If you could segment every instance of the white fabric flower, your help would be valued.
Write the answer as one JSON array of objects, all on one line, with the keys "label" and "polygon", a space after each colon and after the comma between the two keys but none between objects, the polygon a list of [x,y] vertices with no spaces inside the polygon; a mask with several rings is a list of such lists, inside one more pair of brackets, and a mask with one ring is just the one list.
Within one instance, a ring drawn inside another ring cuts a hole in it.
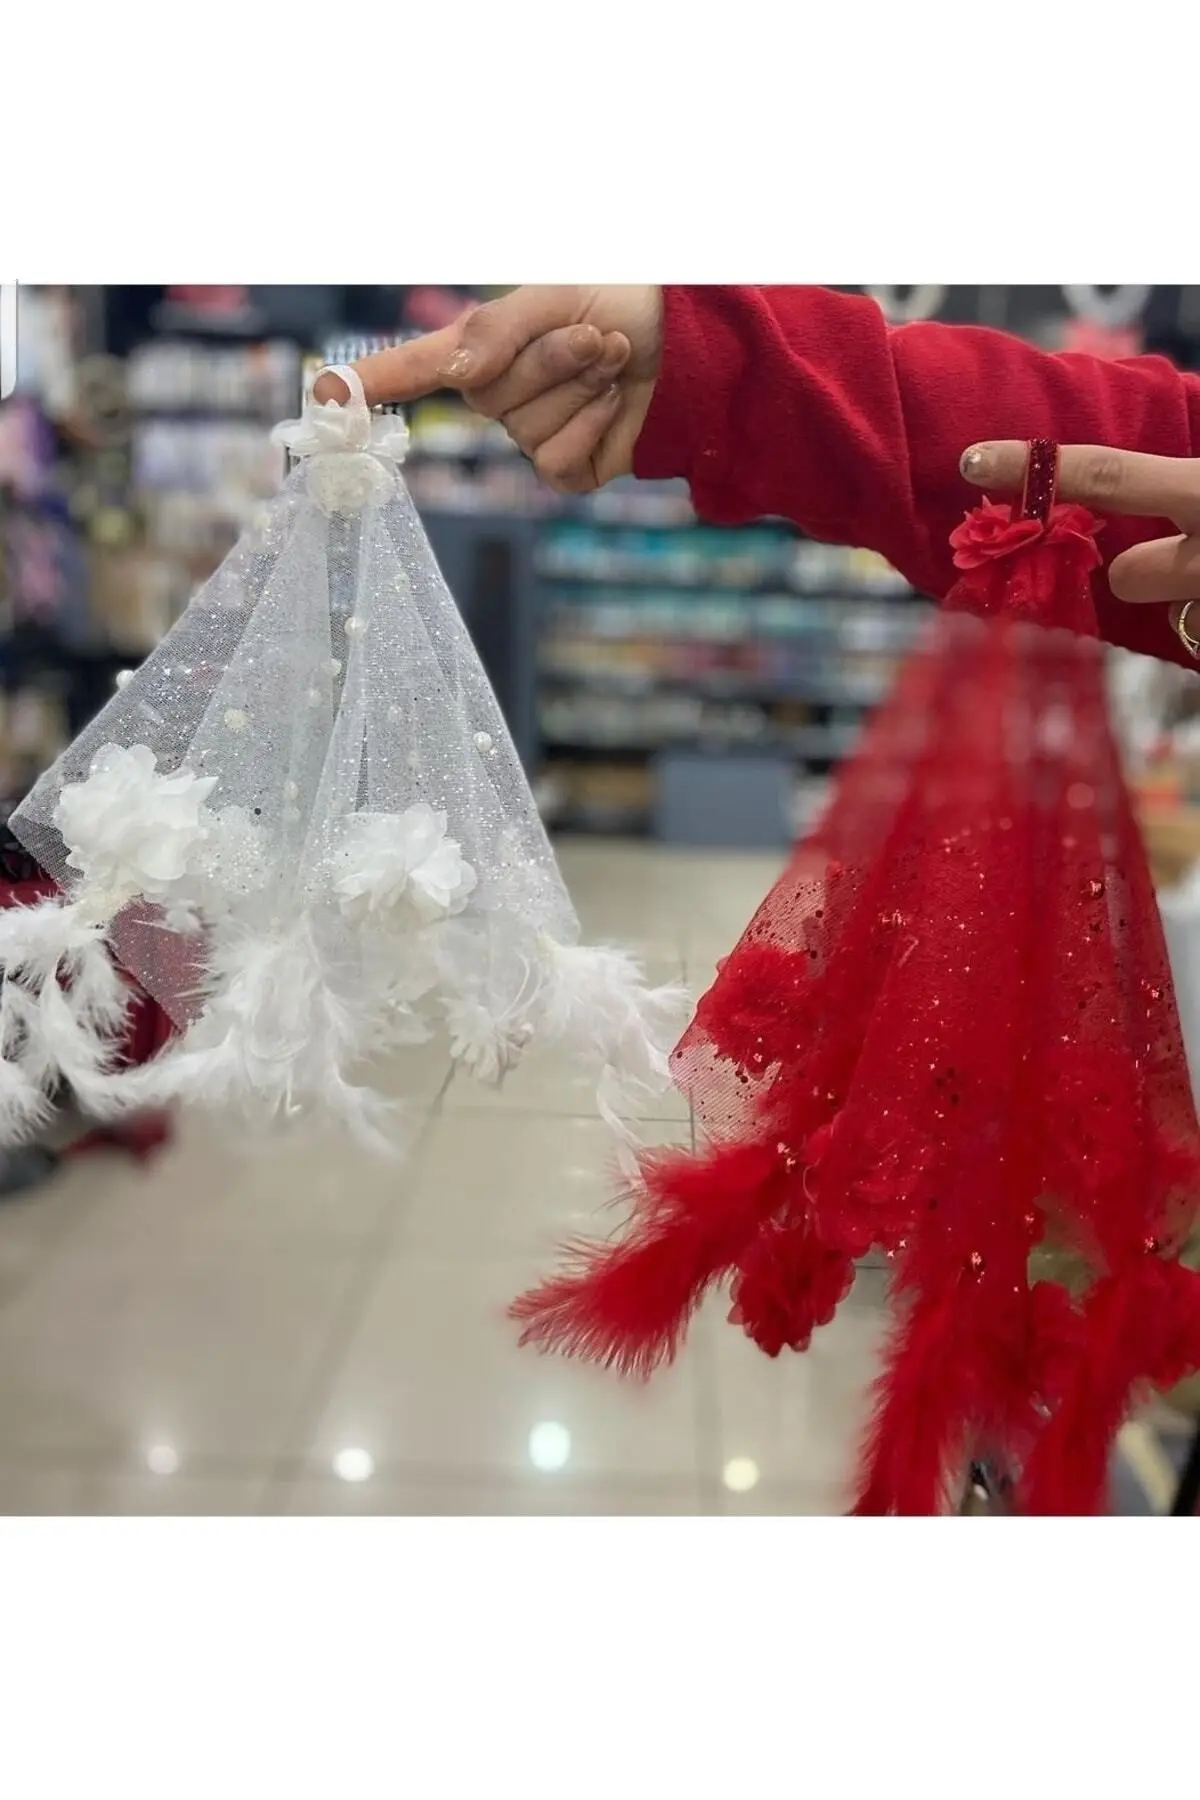
[{"label": "white fabric flower", "polygon": [[405,458],[410,437],[405,421],[397,415],[372,416],[365,406],[353,401],[349,404],[310,402],[302,419],[283,422],[272,433],[273,441],[287,448],[293,457],[307,464],[306,477],[309,494],[325,513],[359,512],[364,506],[385,504],[395,490],[395,469]]},{"label": "white fabric flower", "polygon": [[83,873],[91,890],[101,890],[115,907],[137,895],[160,898],[187,873],[192,855],[204,837],[207,824],[205,803],[218,778],[200,777],[185,768],[169,775],[157,772],[155,755],[145,744],[126,748],[110,744],[98,750],[86,780],[63,787],[52,817],[68,848],[67,865]]},{"label": "white fabric flower", "polygon": [[360,512],[364,507],[384,505],[395,493],[396,483],[393,471],[369,453],[324,453],[312,457],[307,463],[306,472],[307,489],[314,502],[327,514]]},{"label": "white fabric flower", "polygon": [[450,1053],[453,1061],[463,1066],[483,1085],[498,1088],[506,1075],[518,1064],[534,1035],[534,1024],[529,1021],[515,1022],[495,1019],[482,999],[469,995],[447,998],[444,1010],[450,1038]]},{"label": "white fabric flower", "polygon": [[459,843],[447,835],[447,814],[421,802],[400,814],[357,814],[350,822],[338,854],[333,888],[344,912],[354,915],[406,912],[422,925],[462,912],[477,884],[476,872],[465,860]]}]

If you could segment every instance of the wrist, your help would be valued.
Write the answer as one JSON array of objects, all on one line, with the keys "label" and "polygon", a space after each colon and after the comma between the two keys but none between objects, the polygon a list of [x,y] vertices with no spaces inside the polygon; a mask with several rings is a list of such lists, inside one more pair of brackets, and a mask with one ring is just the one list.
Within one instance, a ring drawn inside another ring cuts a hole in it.
[{"label": "wrist", "polygon": [[722,452],[725,383],[722,378],[731,351],[737,356],[721,301],[728,290],[717,287],[663,286],[662,355],[650,403],[633,451],[633,473],[641,480],[658,480],[682,477],[691,482],[704,473],[713,474]]}]

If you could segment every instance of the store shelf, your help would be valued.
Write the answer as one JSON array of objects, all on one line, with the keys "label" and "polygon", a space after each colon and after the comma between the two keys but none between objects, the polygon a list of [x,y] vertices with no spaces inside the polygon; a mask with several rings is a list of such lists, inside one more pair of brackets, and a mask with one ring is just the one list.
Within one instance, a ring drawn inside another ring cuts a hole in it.
[{"label": "store shelf", "polygon": [[633,759],[646,758],[670,749],[693,748],[730,756],[767,753],[785,755],[807,764],[837,764],[850,754],[857,740],[858,732],[836,732],[813,728],[792,734],[772,734],[742,741],[724,739],[718,731],[708,732],[690,730],[675,736],[623,738],[560,736],[551,729],[542,729],[542,743],[552,750],[575,756],[623,756]]},{"label": "store shelf", "polygon": [[716,675],[625,675],[617,671],[581,673],[542,667],[542,680],[566,686],[587,694],[604,693],[634,698],[659,694],[687,694],[702,700],[740,701],[757,707],[789,702],[858,708],[875,707],[887,692],[890,684],[886,678],[858,683],[816,674],[771,683]]},{"label": "store shelf", "polygon": [[684,577],[659,573],[649,568],[639,571],[594,573],[539,563],[538,573],[548,586],[585,587],[650,594],[667,589],[699,598],[719,594],[750,600],[767,599],[802,600],[816,604],[831,602],[849,604],[911,602],[920,599],[907,586],[888,592],[874,593],[859,587],[832,588],[827,585],[811,588],[782,583],[777,571],[765,570],[757,579],[725,578],[715,573],[710,579],[696,574]]},{"label": "store shelf", "polygon": [[827,772],[854,749],[865,717],[887,691],[897,665],[924,626],[925,608],[909,586],[874,555],[811,543],[782,521],[721,529],[697,522],[683,484],[618,484],[597,494],[556,502],[537,486],[526,464],[481,456],[470,474],[456,460],[425,456],[413,464],[414,494],[426,518],[451,536],[458,530],[499,530],[504,516],[534,534],[531,573],[536,665],[534,730],[549,788],[558,794],[547,810],[563,827],[598,829],[604,819],[648,828],[657,816],[658,758],[694,750],[712,759],[775,758],[794,770],[797,785]]}]

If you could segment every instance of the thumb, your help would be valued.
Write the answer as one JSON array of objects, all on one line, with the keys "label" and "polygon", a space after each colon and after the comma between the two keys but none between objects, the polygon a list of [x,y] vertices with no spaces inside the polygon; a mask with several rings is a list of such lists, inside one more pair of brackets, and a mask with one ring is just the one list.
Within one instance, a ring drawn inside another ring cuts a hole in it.
[{"label": "thumb", "polygon": [[447,385],[472,390],[483,387],[505,374],[522,351],[550,332],[579,323],[585,310],[587,290],[574,286],[529,286],[516,288],[501,297],[476,307],[458,323],[458,343],[442,365],[442,377]]}]

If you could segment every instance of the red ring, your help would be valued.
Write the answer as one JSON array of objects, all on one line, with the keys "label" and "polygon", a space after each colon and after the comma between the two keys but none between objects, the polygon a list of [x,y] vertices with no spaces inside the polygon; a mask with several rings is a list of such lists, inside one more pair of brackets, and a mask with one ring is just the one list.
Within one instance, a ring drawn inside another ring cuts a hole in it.
[{"label": "red ring", "polygon": [[1059,446],[1051,440],[1046,438],[1035,438],[1029,442],[1024,487],[1016,518],[1033,519],[1043,524],[1047,522],[1056,497],[1059,460]]}]

